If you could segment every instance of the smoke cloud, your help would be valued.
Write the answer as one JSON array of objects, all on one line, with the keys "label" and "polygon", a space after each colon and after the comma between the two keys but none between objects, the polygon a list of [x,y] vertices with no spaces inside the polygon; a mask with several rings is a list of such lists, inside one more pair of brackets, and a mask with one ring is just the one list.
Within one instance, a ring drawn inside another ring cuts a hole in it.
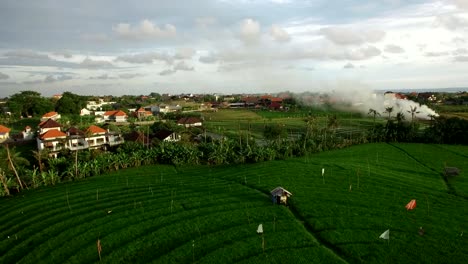
[{"label": "smoke cloud", "polygon": [[296,99],[305,104],[305,105],[319,107],[329,103],[334,108],[345,111],[358,112],[364,116],[368,115],[370,109],[376,110],[380,117],[381,118],[388,118],[389,113],[385,110],[390,107],[393,109],[390,115],[393,119],[398,113],[402,113],[407,121],[409,121],[413,118],[412,113],[412,109],[417,109],[414,113],[414,119],[427,120],[431,119],[431,116],[438,116],[437,113],[426,105],[421,105],[418,103],[408,99],[401,99],[394,93],[386,93],[367,90],[360,87],[355,89],[351,88],[335,89],[330,92],[314,93],[306,93],[302,94]]}]

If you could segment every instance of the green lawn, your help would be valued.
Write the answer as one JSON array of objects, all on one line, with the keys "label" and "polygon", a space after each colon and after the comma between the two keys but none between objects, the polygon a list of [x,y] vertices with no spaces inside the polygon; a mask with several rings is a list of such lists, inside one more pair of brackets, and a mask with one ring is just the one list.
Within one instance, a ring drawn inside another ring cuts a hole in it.
[{"label": "green lawn", "polygon": [[[102,263],[231,263],[235,262],[250,263],[463,263],[468,255],[466,235],[468,216],[466,194],[468,190],[466,179],[468,148],[460,146],[410,144],[367,144],[295,159],[238,166],[214,167],[194,167],[150,166],[118,171],[110,174],[24,192],[18,195],[0,199],[0,263],[91,263],[100,262],[95,243],[100,239],[102,246]],[[272,205],[268,195],[270,190],[281,185],[293,193],[289,207]],[[441,172],[445,162],[461,169],[462,174],[448,182],[444,181]],[[408,212],[404,206],[412,199],[417,199],[417,209]],[[390,228],[390,241],[379,239],[379,234]],[[264,228],[264,250],[261,236],[255,232],[261,222]],[[422,236],[417,233],[422,226],[426,233]]]}]

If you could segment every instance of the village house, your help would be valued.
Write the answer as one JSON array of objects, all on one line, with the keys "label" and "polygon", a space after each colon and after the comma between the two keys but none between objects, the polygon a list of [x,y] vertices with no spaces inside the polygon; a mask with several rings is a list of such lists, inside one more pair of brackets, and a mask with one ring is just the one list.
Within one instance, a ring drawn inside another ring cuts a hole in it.
[{"label": "village house", "polygon": [[30,126],[26,126],[24,130],[21,133],[22,139],[25,140],[30,140],[34,138],[34,132]]},{"label": "village house", "polygon": [[126,122],[128,117],[126,113],[120,110],[115,110],[111,111],[106,111],[103,116],[105,122]]},{"label": "village house", "polygon": [[187,128],[192,127],[201,127],[202,125],[202,121],[200,118],[194,117],[183,117],[185,118],[181,118],[177,121],[177,125],[183,126]]},{"label": "village house", "polygon": [[145,119],[148,117],[154,116],[152,115],[154,114],[150,111],[145,110],[143,107],[140,107],[139,109],[134,112],[133,113],[134,117],[135,117],[140,120]]},{"label": "village house", "polygon": [[49,112],[45,114],[41,117],[41,121],[45,121],[49,119],[55,120],[55,121],[61,118],[61,115],[59,113],[52,111],[53,112]]},{"label": "village house", "polygon": [[9,132],[10,134],[11,129],[6,127],[2,125],[0,125],[0,142],[2,142],[6,140],[10,137]]},{"label": "village house", "polygon": [[154,134],[155,138],[159,139],[161,141],[171,142],[175,142],[180,141],[181,137],[180,135],[172,131],[166,130],[160,130]]},{"label": "village house", "polygon": [[160,105],[160,110],[158,110],[162,113],[167,113],[176,112],[182,110],[182,107],[179,105]]},{"label": "village house", "polygon": [[104,105],[111,105],[116,103],[114,102],[106,102],[102,99],[98,99],[98,101],[88,101],[86,107],[86,109],[94,111],[101,109]]},{"label": "village house", "polygon": [[92,125],[84,132],[72,126],[66,133],[62,131],[61,125],[52,119],[40,123],[39,128],[39,135],[37,138],[37,147],[39,151],[46,150],[49,152],[50,156],[57,157],[58,152],[63,149],[78,150],[82,149],[97,148],[105,149],[109,146],[113,146],[124,143],[124,140],[120,133],[111,132],[99,127]]}]

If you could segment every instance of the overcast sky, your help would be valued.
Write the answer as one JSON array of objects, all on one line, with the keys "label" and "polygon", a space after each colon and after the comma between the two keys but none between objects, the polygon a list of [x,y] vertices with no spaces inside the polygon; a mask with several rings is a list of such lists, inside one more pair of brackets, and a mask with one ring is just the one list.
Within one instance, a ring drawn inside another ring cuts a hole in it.
[{"label": "overcast sky", "polygon": [[1,0],[0,5],[0,98],[25,90],[35,90],[46,96],[68,91],[84,95],[109,95],[163,93],[274,93],[283,91],[300,92],[354,88],[387,90],[429,88],[468,87],[468,0],[205,0],[189,1],[167,0],[126,1],[108,0],[55,0]]}]

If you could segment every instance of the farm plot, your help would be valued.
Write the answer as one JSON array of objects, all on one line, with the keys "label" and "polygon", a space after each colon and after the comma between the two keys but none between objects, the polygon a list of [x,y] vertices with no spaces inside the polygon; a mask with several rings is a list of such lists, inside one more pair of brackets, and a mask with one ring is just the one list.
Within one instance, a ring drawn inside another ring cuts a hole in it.
[{"label": "farm plot", "polygon": [[[447,155],[463,156],[467,154],[468,148],[442,146],[434,153],[435,146],[403,144],[367,144],[346,149],[322,153],[304,158],[235,167],[212,169],[212,177],[225,179],[267,193],[277,186],[282,186],[293,193],[290,209],[298,219],[303,220],[306,228],[320,243],[326,246],[350,263],[420,263],[424,262],[441,263],[462,263],[468,255],[468,244],[464,234],[468,227],[466,220],[468,218],[466,198],[450,192],[439,171],[434,171],[429,164],[442,164]],[[412,199],[417,199],[417,208],[408,212],[404,206]],[[456,190],[464,190],[464,181],[456,181],[452,183]],[[386,229],[390,229],[390,240],[385,240],[378,238]],[[428,154],[431,158],[426,165],[423,161]],[[466,173],[462,172],[459,179],[465,179]]]},{"label": "farm plot", "polygon": [[[292,263],[307,260],[319,262],[336,263],[344,262],[332,252],[314,239],[287,208],[272,205],[268,196],[254,189],[215,177],[207,167],[201,167],[193,173],[182,173],[170,166],[152,166],[126,170],[84,180],[25,192],[15,197],[1,199],[0,263],[93,263],[97,262],[112,263],[197,263],[263,262],[274,263],[278,256],[287,257]],[[263,224],[264,230],[262,247],[262,236],[256,233],[258,224]],[[97,246],[98,239],[102,250],[99,257]]]}]

